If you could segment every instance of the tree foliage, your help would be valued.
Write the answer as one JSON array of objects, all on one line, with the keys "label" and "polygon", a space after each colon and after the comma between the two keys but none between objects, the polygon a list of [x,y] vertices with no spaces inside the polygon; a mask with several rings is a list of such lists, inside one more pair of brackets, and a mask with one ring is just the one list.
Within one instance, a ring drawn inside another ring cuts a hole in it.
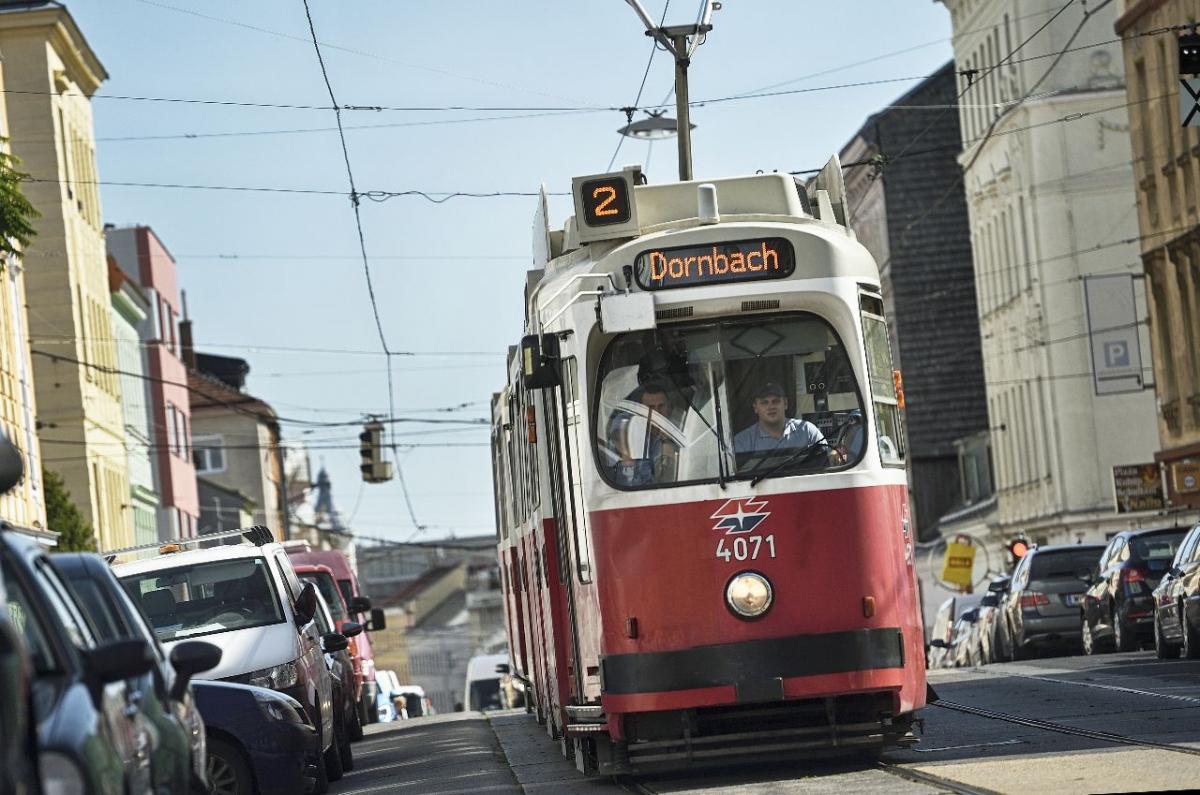
[{"label": "tree foliage", "polygon": [[14,254],[27,247],[37,232],[32,223],[39,215],[37,211],[25,196],[21,189],[21,180],[28,175],[16,171],[20,161],[14,156],[0,149],[0,254]]},{"label": "tree foliage", "polygon": [[59,534],[55,552],[96,551],[94,535],[91,526],[85,521],[81,512],[72,500],[61,476],[51,470],[43,469],[48,529]]}]

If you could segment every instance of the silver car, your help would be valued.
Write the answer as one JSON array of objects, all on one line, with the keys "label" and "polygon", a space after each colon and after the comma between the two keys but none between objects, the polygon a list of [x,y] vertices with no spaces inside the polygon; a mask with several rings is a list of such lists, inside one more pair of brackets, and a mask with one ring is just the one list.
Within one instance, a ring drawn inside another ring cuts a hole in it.
[{"label": "silver car", "polygon": [[1104,549],[1104,545],[1073,545],[1063,546],[1034,547],[1021,559],[1013,573],[1010,588],[1002,606],[1013,659],[1024,659],[1040,647],[1057,646],[1075,653],[1080,649],[1080,607],[1090,578]]}]

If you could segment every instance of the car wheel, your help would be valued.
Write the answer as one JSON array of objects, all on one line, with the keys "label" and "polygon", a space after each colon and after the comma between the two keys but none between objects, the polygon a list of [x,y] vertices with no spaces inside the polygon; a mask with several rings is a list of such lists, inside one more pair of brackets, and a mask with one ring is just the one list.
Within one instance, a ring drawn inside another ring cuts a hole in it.
[{"label": "car wheel", "polygon": [[1122,617],[1120,610],[1115,607],[1112,612],[1113,622],[1113,643],[1116,651],[1121,652],[1125,652],[1134,651],[1137,646],[1137,640],[1135,632],[1130,629]]},{"label": "car wheel", "polygon": [[352,711],[352,716],[347,728],[347,735],[351,742],[356,742],[362,740],[364,736],[362,723],[359,715],[357,709]]},{"label": "car wheel", "polygon": [[1085,614],[1081,616],[1081,644],[1083,655],[1095,655],[1097,651],[1095,640],[1090,623],[1087,619]]},{"label": "car wheel", "polygon": [[1200,631],[1192,627],[1186,616],[1184,604],[1180,604],[1180,611],[1181,635],[1182,638],[1181,652],[1184,657],[1191,659],[1200,658]]},{"label": "car wheel", "polygon": [[328,792],[330,784],[330,779],[327,772],[324,755],[318,754],[315,759],[315,763],[312,766],[315,778],[313,787],[311,791],[311,795],[324,795]]},{"label": "car wheel", "polygon": [[1154,618],[1154,643],[1156,655],[1158,659],[1173,659],[1179,657],[1180,653],[1180,649],[1178,645],[1170,643],[1162,635],[1159,617],[1156,610]]},{"label": "car wheel", "polygon": [[239,749],[221,739],[209,737],[207,741],[207,750],[206,771],[211,795],[251,795],[254,791],[253,779],[249,768]]},{"label": "car wheel", "polygon": [[338,743],[335,736],[335,741],[324,753],[324,765],[322,766],[326,774],[328,781],[335,782],[339,780],[343,777],[344,771]]}]

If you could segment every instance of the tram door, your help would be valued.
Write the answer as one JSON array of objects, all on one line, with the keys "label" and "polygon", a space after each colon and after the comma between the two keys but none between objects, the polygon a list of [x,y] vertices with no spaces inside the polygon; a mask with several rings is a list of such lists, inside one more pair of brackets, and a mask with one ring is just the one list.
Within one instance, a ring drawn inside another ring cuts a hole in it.
[{"label": "tram door", "polygon": [[565,650],[570,656],[568,671],[559,672],[568,676],[570,696],[577,703],[582,702],[584,693],[577,611],[579,558],[577,554],[577,542],[583,507],[578,462],[574,452],[574,427],[579,421],[576,358],[570,357],[562,359],[560,385],[544,391],[550,405],[546,406],[547,425],[552,431],[551,444],[548,449],[549,456],[552,505],[557,532],[560,583],[566,600],[565,611],[568,621],[569,645]]}]

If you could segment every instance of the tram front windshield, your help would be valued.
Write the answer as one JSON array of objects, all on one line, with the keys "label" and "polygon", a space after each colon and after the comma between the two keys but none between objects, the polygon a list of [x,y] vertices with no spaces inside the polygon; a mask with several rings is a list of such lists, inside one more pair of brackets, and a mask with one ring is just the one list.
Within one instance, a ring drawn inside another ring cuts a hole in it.
[{"label": "tram front windshield", "polygon": [[826,321],[810,313],[782,317],[721,321],[677,326],[621,335],[612,341],[601,360],[595,442],[602,473],[613,486],[630,489],[785,475],[809,474],[853,466],[862,457],[865,437],[864,413],[854,373],[844,346]]}]

